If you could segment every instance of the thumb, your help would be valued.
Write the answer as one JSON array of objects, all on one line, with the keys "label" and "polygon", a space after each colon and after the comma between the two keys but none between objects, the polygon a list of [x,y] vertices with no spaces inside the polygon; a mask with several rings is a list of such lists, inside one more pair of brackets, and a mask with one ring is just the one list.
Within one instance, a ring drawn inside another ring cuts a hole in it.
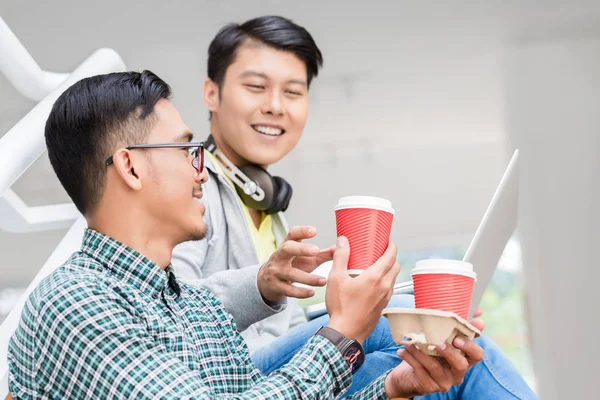
[{"label": "thumb", "polygon": [[349,257],[350,251],[349,244],[347,238],[343,236],[339,236],[337,240],[337,246],[333,255],[333,264],[331,272],[335,274],[346,274]]}]

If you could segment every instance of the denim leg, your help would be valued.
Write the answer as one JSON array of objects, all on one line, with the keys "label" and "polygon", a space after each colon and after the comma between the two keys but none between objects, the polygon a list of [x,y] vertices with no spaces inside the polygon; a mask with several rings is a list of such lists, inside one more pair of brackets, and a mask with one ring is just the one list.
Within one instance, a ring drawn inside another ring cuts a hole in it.
[{"label": "denim leg", "polygon": [[[329,316],[326,314],[295,328],[286,334],[278,338],[266,346],[261,347],[251,354],[252,359],[257,367],[266,375],[280,368],[291,360],[298,351],[314,334],[319,328],[326,325],[329,321]],[[361,368],[353,377],[352,393],[357,388],[363,387],[398,364],[400,360],[396,354],[398,347],[391,338],[388,320],[382,317],[375,329],[363,344],[367,358]],[[413,307],[413,297],[409,295],[394,295],[389,303],[388,307]],[[382,353],[377,356],[373,353]]]},{"label": "denim leg", "polygon": [[481,336],[474,341],[485,350],[485,355],[483,360],[468,371],[462,384],[452,387],[448,393],[438,393],[420,397],[418,399],[429,400],[452,400],[456,399],[469,400],[481,399],[492,400],[517,399],[524,400],[537,399],[537,397],[500,348],[488,337]]},{"label": "denim leg", "polygon": [[[421,397],[426,400],[483,399],[489,400],[502,399],[538,399],[505,355],[489,338],[483,336],[475,340],[485,351],[484,360],[471,368],[465,377],[463,384],[455,386],[447,393],[439,393]],[[376,328],[363,344],[366,355],[366,360],[362,367],[353,377],[353,383],[345,395],[353,393],[363,388],[380,376],[399,364],[401,360],[396,353],[400,346],[393,342],[387,318],[381,318]],[[270,344],[255,351],[251,356],[256,366],[267,375],[280,368],[291,360],[298,351],[314,334],[321,326],[325,326],[329,320],[329,316],[325,315],[292,330],[285,335],[278,338]],[[388,306],[395,307],[410,308],[414,307],[413,295],[394,295]]]}]

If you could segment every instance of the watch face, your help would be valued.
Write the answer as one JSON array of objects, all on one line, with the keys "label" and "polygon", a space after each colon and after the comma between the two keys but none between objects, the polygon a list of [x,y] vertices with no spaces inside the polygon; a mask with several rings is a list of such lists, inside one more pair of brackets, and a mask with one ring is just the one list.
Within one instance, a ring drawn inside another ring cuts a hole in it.
[{"label": "watch face", "polygon": [[344,351],[343,356],[345,360],[350,366],[353,374],[362,366],[365,357],[364,353],[362,349],[358,343],[351,343],[348,348]]}]

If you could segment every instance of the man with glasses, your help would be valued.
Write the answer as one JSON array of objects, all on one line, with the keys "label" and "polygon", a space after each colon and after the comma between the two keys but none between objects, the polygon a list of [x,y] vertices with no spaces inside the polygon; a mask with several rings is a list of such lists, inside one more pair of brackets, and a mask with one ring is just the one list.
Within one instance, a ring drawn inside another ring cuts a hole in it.
[{"label": "man with glasses", "polygon": [[[336,245],[315,255],[310,245],[288,239],[267,261],[266,266],[297,264],[312,267],[324,259],[334,259],[327,292],[331,321],[305,344],[289,363],[267,377],[256,368],[233,319],[212,292],[179,282],[170,266],[173,247],[185,241],[202,239],[208,230],[203,220],[202,185],[208,178],[203,165],[203,144],[191,141],[193,135],[169,100],[170,87],[150,71],[114,73],[83,79],[65,91],[55,102],[46,124],[45,135],[48,154],[55,173],[88,224],[80,249],[35,288],[24,306],[19,324],[8,345],[9,387],[14,398],[170,398],[301,399],[334,398],[346,390],[365,358],[361,344],[369,336],[389,299],[400,267],[395,260],[397,248],[392,242],[383,256],[362,275],[354,280],[346,274],[349,251],[347,240],[341,236]],[[439,348],[442,359],[427,356],[412,346],[399,353],[406,361],[351,397],[355,399],[384,399],[401,396],[406,397],[443,390],[463,380],[469,368],[483,358],[483,350],[472,341],[457,341]],[[278,305],[263,303],[263,308],[274,314]]]},{"label": "man with glasses", "polygon": [[[200,172],[202,172],[204,168],[204,142],[191,142],[183,144],[177,142],[175,143],[143,144],[137,145],[132,145],[125,148],[126,150],[139,149],[173,148],[183,148],[187,149],[192,158],[192,166]],[[109,156],[106,161],[104,165],[109,166],[113,164],[113,156]],[[192,140],[189,137],[188,140]]]}]

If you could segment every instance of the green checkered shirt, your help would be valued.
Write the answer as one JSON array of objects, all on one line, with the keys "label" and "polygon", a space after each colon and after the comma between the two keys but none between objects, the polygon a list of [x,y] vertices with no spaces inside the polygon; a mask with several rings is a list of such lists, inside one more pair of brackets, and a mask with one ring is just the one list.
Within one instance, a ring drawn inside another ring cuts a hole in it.
[{"label": "green checkered shirt", "polygon": [[[151,398],[164,397],[212,399],[333,399],[350,386],[351,375],[347,365],[334,345],[322,337],[312,337],[287,366],[266,377],[252,364],[247,347],[237,330],[234,320],[215,296],[208,290],[189,286],[176,280],[170,267],[165,271],[137,252],[107,236],[91,230],[86,230],[80,251],[73,254],[67,262],[40,283],[26,302],[20,323],[9,344],[9,386],[15,398]],[[381,377],[359,393],[352,395],[352,399],[387,399]]]}]

